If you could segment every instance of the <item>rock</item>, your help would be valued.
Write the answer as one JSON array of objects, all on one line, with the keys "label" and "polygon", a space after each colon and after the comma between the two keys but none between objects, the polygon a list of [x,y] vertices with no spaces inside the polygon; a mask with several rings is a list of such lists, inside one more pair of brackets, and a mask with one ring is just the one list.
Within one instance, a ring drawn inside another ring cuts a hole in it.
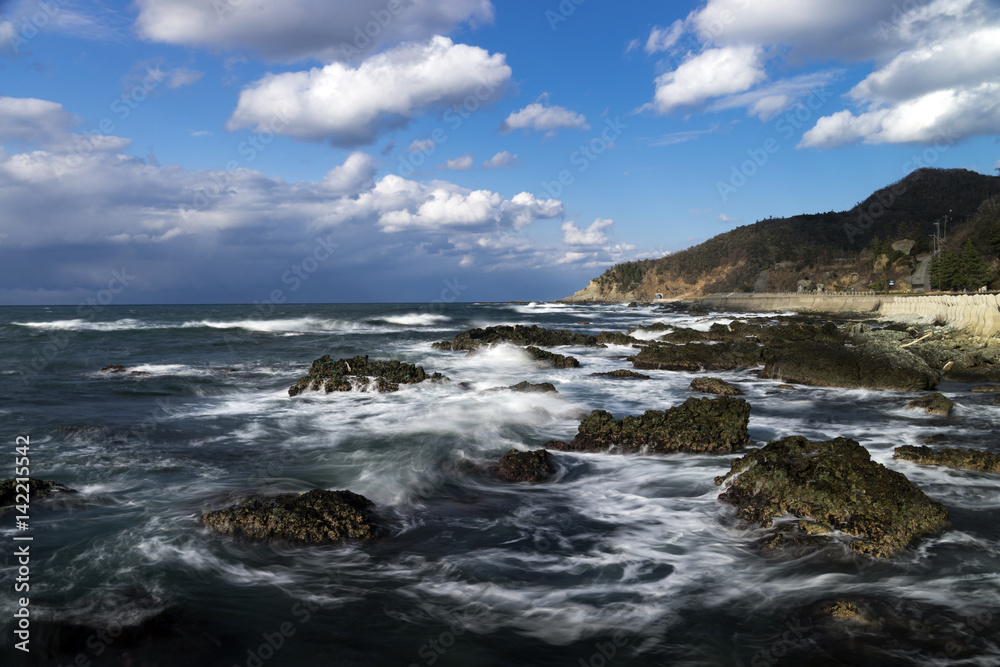
[{"label": "rock", "polygon": [[906,445],[895,448],[894,453],[894,458],[925,465],[937,465],[957,469],[964,469],[985,472],[1000,472],[1000,456],[981,451],[968,449],[948,448],[936,450],[926,446],[915,446]]},{"label": "rock", "polygon": [[253,496],[240,503],[224,509],[203,514],[200,518],[203,523],[222,534],[239,536],[258,541],[272,541],[279,540],[302,543],[327,543],[350,539],[368,540],[376,537],[380,532],[375,522],[372,502],[363,496],[347,491],[330,491],[317,489],[301,494],[288,493],[270,497]]},{"label": "rock", "polygon": [[116,373],[124,373],[129,368],[121,364],[111,364],[101,368],[101,372]]},{"label": "rock", "polygon": [[457,351],[470,350],[485,346],[506,343],[522,346],[543,346],[547,347],[564,346],[584,346],[593,347],[597,345],[597,336],[570,332],[565,330],[549,330],[533,325],[529,327],[521,325],[502,325],[492,327],[472,329],[459,334],[451,341],[445,341],[433,344],[433,348]]},{"label": "rock", "polygon": [[1000,406],[1000,394],[999,394],[994,397],[993,405],[996,406]]},{"label": "rock", "polygon": [[327,394],[336,391],[348,392],[354,390],[367,391],[373,378],[378,392],[392,392],[398,390],[400,384],[415,384],[427,380],[436,382],[448,380],[438,372],[428,376],[422,367],[397,361],[379,361],[369,362],[368,355],[332,361],[329,355],[325,355],[312,363],[309,373],[301,378],[288,390],[289,396],[297,396],[307,389],[317,391],[322,387]]},{"label": "rock", "polygon": [[526,381],[506,387],[499,387],[485,390],[485,393],[492,393],[504,391],[511,391],[521,393],[549,393],[560,394],[552,383],[545,383],[533,384]]},{"label": "rock", "polygon": [[652,325],[632,327],[627,330],[627,334],[630,335],[636,332],[642,331],[643,332],[665,332],[673,329],[673,326],[665,323],[658,323],[650,324]]},{"label": "rock", "polygon": [[753,342],[745,340],[712,344],[693,343],[684,345],[662,344],[652,344],[641,349],[634,359],[633,366],[641,370],[669,370],[695,372],[703,370],[731,370],[759,365],[761,361],[761,347]]},{"label": "rock", "polygon": [[498,463],[491,469],[492,473],[502,480],[510,482],[542,482],[551,478],[556,472],[554,457],[545,449],[526,452],[512,449],[500,459]]},{"label": "rock", "polygon": [[871,460],[869,452],[857,442],[846,438],[817,442],[798,436],[792,436],[766,445],[733,462],[729,473],[715,480],[720,485],[732,479],[731,485],[719,496],[720,501],[734,505],[740,518],[773,529],[773,521],[787,513],[816,523],[819,530],[835,529],[856,537],[850,544],[852,551],[876,557],[889,557],[922,536],[936,534],[948,526],[947,513],[942,505],[930,499],[903,475]]},{"label": "rock", "polygon": [[786,390],[794,390],[798,389],[795,386],[787,384],[781,384],[777,386],[777,389]]},{"label": "rock", "polygon": [[887,389],[907,391],[933,390],[941,377],[919,357],[905,349],[868,345],[852,348],[824,342],[802,342],[780,347],[767,347],[763,354],[765,366],[759,377],[763,379],[776,379],[798,384],[852,388]]},{"label": "rock", "polygon": [[599,333],[596,340],[598,345],[625,345],[629,346],[636,345],[645,345],[646,342],[632,337],[629,335],[619,332],[609,332],[605,331]]},{"label": "rock", "polygon": [[[78,493],[75,490],[56,482],[38,479],[29,477],[27,483],[29,491],[29,498],[31,502],[58,493]],[[17,495],[23,492],[17,489],[18,483],[15,478],[0,480],[0,507],[18,504]]]},{"label": "rock", "polygon": [[747,429],[751,407],[744,400],[725,397],[714,399],[691,397],[681,405],[662,411],[650,410],[639,416],[627,416],[618,420],[605,410],[596,410],[582,420],[575,438],[569,443],[559,441],[547,443],[546,448],[567,451],[664,454],[677,452],[718,453],[729,453],[750,443]]},{"label": "rock", "polygon": [[971,391],[978,393],[993,393],[1000,392],[1000,385],[986,385],[972,388]]},{"label": "rock", "polygon": [[949,440],[948,436],[944,434],[939,433],[935,434],[918,438],[918,441],[924,444],[932,445],[937,444],[943,444]]},{"label": "rock", "polygon": [[950,415],[955,405],[952,401],[939,392],[925,397],[908,402],[905,407],[910,408],[918,408],[923,409],[929,414],[944,416]]},{"label": "rock", "polygon": [[603,377],[609,377],[619,379],[633,379],[646,380],[653,379],[649,376],[625,369],[621,369],[613,371],[600,373],[594,373],[590,376]]},{"label": "rock", "polygon": [[728,396],[740,396],[745,395],[743,391],[734,385],[727,382],[719,378],[696,378],[691,382],[690,389],[697,392]]},{"label": "rock", "polygon": [[559,368],[575,368],[580,367],[580,363],[576,358],[546,351],[536,347],[530,346],[524,349],[531,357],[537,361]]},{"label": "rock", "polygon": [[629,303],[627,307],[630,308],[638,308],[641,306],[635,301],[633,301]]}]

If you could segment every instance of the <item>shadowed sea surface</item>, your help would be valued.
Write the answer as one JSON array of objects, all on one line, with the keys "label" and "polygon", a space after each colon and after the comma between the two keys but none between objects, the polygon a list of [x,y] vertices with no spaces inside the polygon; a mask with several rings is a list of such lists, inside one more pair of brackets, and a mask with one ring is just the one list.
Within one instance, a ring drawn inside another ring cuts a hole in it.
[{"label": "shadowed sea surface", "polygon": [[[557,349],[580,358],[581,369],[542,369],[511,345],[472,356],[430,348],[467,328],[528,323],[589,333],[659,322],[704,328],[735,316],[717,313],[700,317],[618,306],[373,304],[281,306],[266,314],[251,306],[117,306],[88,319],[69,307],[0,308],[0,407],[9,454],[0,478],[12,477],[16,435],[30,436],[31,475],[69,485],[81,494],[33,501],[28,533],[16,530],[13,510],[0,514],[2,580],[0,652],[14,664],[451,666],[550,665],[673,665],[1000,664],[1000,477],[894,462],[892,448],[941,433],[950,445],[996,451],[1000,410],[964,385],[944,383],[940,389],[958,405],[949,419],[902,408],[916,393],[802,387],[790,392],[744,371],[711,373],[741,386],[752,408],[750,434],[756,445],[788,435],[859,440],[878,462],[903,473],[950,512],[951,529],[878,563],[843,557],[765,558],[753,546],[760,531],[739,526],[732,508],[719,503],[713,478],[726,472],[734,456],[682,455],[659,457],[556,453],[561,467],[554,482],[514,486],[454,471],[457,459],[491,463],[512,448],[535,449],[551,439],[571,439],[581,418],[597,407],[619,416],[678,405],[690,396],[691,373],[647,371],[653,381],[622,381],[590,374],[629,367],[630,347]],[[374,500],[391,530],[371,544],[308,546],[254,544],[207,532],[196,517],[250,493],[302,492],[313,488],[348,489]],[[400,359],[449,376],[451,383],[406,385],[393,394],[311,393],[289,399],[287,389],[322,354]],[[14,535],[31,534],[31,655],[14,650]],[[897,614],[890,623],[833,627],[815,612],[823,603],[848,597]],[[480,391],[523,381],[554,383],[561,396]],[[141,375],[101,373],[100,368],[116,362]]]}]

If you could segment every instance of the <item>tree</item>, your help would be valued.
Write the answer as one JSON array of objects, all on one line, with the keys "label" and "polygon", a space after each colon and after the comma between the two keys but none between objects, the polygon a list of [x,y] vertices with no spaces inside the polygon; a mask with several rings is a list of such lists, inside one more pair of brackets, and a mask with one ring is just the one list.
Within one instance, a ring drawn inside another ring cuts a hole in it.
[{"label": "tree", "polygon": [[930,268],[931,276],[931,281],[933,289],[949,290],[954,288],[959,268],[959,256],[954,253],[949,247],[932,261]]},{"label": "tree", "polygon": [[955,287],[959,289],[977,290],[989,282],[989,272],[985,263],[980,256],[971,239],[967,239],[963,245],[962,252],[959,261],[959,275]]}]

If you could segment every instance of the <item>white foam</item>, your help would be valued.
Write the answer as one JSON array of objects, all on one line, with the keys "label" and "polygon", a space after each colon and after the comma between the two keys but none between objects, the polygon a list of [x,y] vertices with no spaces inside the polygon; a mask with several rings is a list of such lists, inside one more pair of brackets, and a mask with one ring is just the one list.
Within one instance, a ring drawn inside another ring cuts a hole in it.
[{"label": "white foam", "polygon": [[439,315],[424,313],[412,313],[408,314],[390,316],[376,319],[390,323],[405,326],[429,326],[438,323],[450,321],[449,317],[443,315]]}]

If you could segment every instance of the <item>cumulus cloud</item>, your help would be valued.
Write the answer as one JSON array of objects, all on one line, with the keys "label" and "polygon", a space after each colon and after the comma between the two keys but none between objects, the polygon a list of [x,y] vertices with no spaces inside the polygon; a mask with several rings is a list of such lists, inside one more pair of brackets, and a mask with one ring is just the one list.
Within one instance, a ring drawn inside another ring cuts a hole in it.
[{"label": "cumulus cloud", "polygon": [[470,154],[456,158],[447,160],[445,165],[447,169],[454,170],[468,170],[472,168],[474,161]]},{"label": "cumulus cloud", "polygon": [[554,199],[538,199],[532,194],[522,191],[508,202],[504,202],[501,207],[501,213],[513,229],[518,230],[529,225],[536,219],[552,219],[562,215],[564,210],[562,201]]},{"label": "cumulus cloud", "polygon": [[25,145],[39,146],[56,153],[84,153],[92,151],[116,151],[124,149],[130,144],[130,140],[108,135],[94,134],[86,135],[72,133],[71,129],[79,125],[82,120],[65,110],[60,104],[46,100],[27,98],[0,97],[0,142],[15,142]]},{"label": "cumulus cloud", "polygon": [[501,127],[501,132],[505,133],[519,129],[539,131],[544,131],[550,134],[554,133],[559,129],[575,129],[586,130],[591,128],[584,116],[561,106],[551,106],[535,102],[518,111],[512,113],[506,118]]},{"label": "cumulus cloud", "polygon": [[579,229],[574,221],[568,221],[563,224],[561,228],[563,233],[563,242],[568,245],[579,246],[598,246],[606,244],[608,240],[603,230],[607,229],[613,225],[614,221],[610,219],[602,219],[598,218],[587,228],[583,230]]},{"label": "cumulus cloud", "polygon": [[404,127],[418,114],[445,110],[473,98],[480,104],[490,103],[501,95],[512,74],[503,54],[491,54],[480,48],[454,43],[446,37],[437,36],[425,43],[409,43],[371,57],[356,68],[338,62],[307,71],[271,74],[243,89],[236,108],[226,125],[229,130],[251,127],[258,131],[270,130],[308,141],[327,141],[339,147],[353,147],[373,143],[382,131]]},{"label": "cumulus cloud", "polygon": [[507,168],[516,164],[519,155],[513,154],[505,150],[496,154],[488,160],[484,162],[483,167],[490,169],[494,169]]},{"label": "cumulus cloud", "polygon": [[137,0],[138,14],[135,23],[135,31],[146,40],[179,45],[254,51],[268,59],[288,62],[310,57],[326,62],[358,60],[367,55],[403,42],[427,40],[435,35],[448,33],[462,25],[477,25],[493,22],[494,10],[490,0],[411,0],[399,3],[388,3],[384,0],[258,0],[254,2],[187,0]]},{"label": "cumulus cloud", "polygon": [[654,105],[658,113],[667,114],[681,107],[699,105],[711,99],[729,94],[744,92],[766,78],[763,66],[761,49],[754,47],[727,47],[707,50],[688,59],[675,70],[663,74],[657,78]]},{"label": "cumulus cloud", "polygon": [[678,20],[673,23],[670,27],[666,28],[655,26],[652,30],[646,42],[644,49],[647,54],[653,54],[658,52],[670,50],[678,41],[683,34],[685,29],[684,21]]},{"label": "cumulus cloud", "polygon": [[350,195],[372,187],[377,169],[376,160],[371,156],[362,152],[355,152],[350,155],[343,164],[331,169],[320,183],[324,189],[335,195]]}]

